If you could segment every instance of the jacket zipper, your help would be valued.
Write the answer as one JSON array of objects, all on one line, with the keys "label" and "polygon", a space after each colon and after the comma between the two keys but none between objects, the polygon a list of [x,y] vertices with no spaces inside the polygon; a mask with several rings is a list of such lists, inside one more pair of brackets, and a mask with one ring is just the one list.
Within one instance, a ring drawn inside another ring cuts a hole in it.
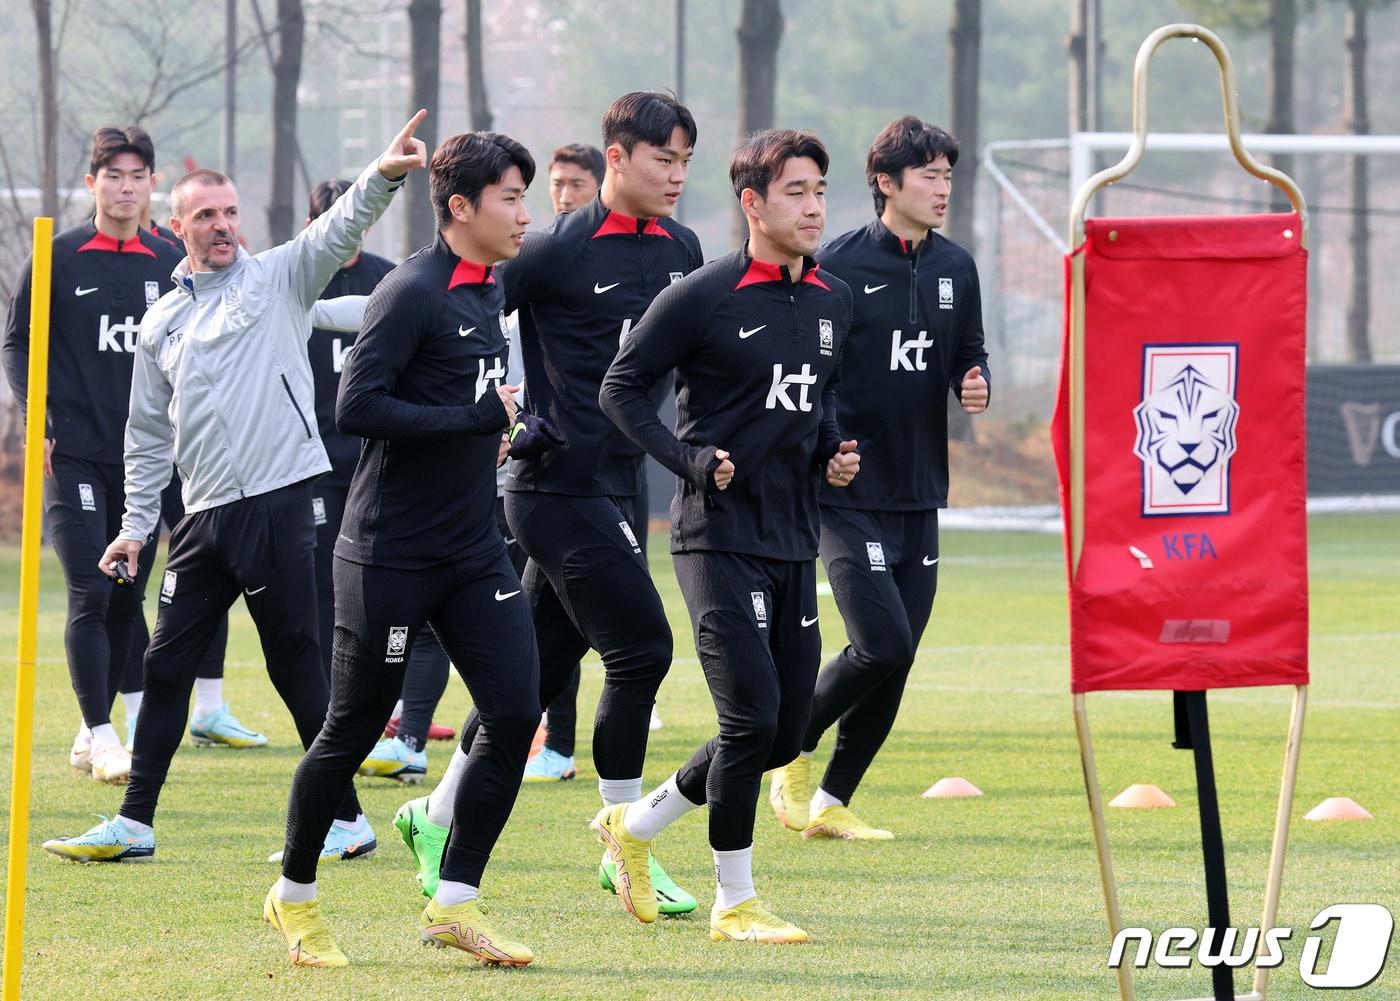
[{"label": "jacket zipper", "polygon": [[303,425],[308,440],[313,437],[311,429],[301,409],[296,401],[285,374],[279,374],[280,379],[290,401],[298,417]]},{"label": "jacket zipper", "polygon": [[917,287],[918,261],[923,245],[927,242],[928,237],[915,248],[910,258],[911,277],[909,301],[909,323],[914,324],[918,323],[917,306]]}]

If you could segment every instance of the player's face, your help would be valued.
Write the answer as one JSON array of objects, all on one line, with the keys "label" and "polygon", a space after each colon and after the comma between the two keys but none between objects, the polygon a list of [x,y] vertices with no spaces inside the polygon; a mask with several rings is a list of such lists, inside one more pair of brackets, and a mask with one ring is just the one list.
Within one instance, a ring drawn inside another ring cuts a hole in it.
[{"label": "player's face", "polygon": [[767,197],[754,199],[753,205],[757,227],[777,251],[793,257],[813,255],[819,245],[825,222],[827,182],[816,162],[809,157],[795,157],[786,160],[780,174],[770,182]]},{"label": "player's face", "polygon": [[123,222],[139,221],[144,207],[149,201],[152,185],[152,175],[142,158],[135,153],[125,152],[117,155],[94,175],[86,175],[85,180],[95,199],[98,214],[111,220]]},{"label": "player's face", "polygon": [[598,184],[592,172],[574,163],[560,161],[553,164],[549,172],[549,188],[553,211],[556,215],[565,212],[574,211],[591,201],[598,191]]},{"label": "player's face", "polygon": [[688,143],[688,134],[678,125],[664,147],[638,141],[629,155],[618,146],[610,147],[619,155],[612,161],[621,191],[629,204],[640,218],[671,217],[687,180],[693,149]]},{"label": "player's face", "polygon": [[487,186],[481,193],[479,205],[474,209],[467,202],[465,209],[471,244],[487,258],[479,263],[491,263],[516,257],[523,243],[525,232],[531,220],[524,199],[526,186],[519,168],[512,165],[497,183]]},{"label": "player's face", "polygon": [[184,242],[193,271],[215,271],[230,267],[238,253],[240,220],[237,190],[230,184],[193,184],[184,189],[184,203],[181,215],[172,217],[173,232]]},{"label": "player's face", "polygon": [[924,228],[939,228],[944,224],[949,205],[952,182],[952,168],[946,156],[942,155],[920,167],[905,168],[902,173],[900,187],[892,189],[887,198],[887,205],[899,215]]}]

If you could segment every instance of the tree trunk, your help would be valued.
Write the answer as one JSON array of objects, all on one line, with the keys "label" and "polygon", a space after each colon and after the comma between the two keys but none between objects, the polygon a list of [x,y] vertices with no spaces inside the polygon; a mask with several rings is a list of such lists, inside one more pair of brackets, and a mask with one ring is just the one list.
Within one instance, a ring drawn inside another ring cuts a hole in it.
[{"label": "tree trunk", "polygon": [[[1352,278],[1346,310],[1348,338],[1351,361],[1368,364],[1372,359],[1369,331],[1370,318],[1369,197],[1369,161],[1364,155],[1351,157],[1352,203],[1350,244],[1351,248]],[[1346,18],[1347,71],[1345,77],[1345,113],[1348,125],[1355,135],[1370,134],[1366,80],[1367,58],[1367,13],[1365,0],[1350,0]]]},{"label": "tree trunk", "polygon": [[483,50],[483,34],[481,26],[481,0],[465,0],[463,41],[465,50],[466,74],[466,93],[470,128],[474,131],[486,131],[492,129],[493,117],[490,110],[485,81]]},{"label": "tree trunk", "polygon": [[236,178],[236,169],[237,47],[237,0],[226,0],[225,27],[224,105],[222,115],[222,133],[221,150],[222,172],[231,178]]},{"label": "tree trunk", "polygon": [[296,135],[297,95],[302,62],[305,16],[301,0],[277,0],[277,25],[278,49],[273,66],[273,135],[269,202],[267,210],[269,245],[278,245],[290,239],[293,234],[295,215],[294,201],[296,164],[298,152]]},{"label": "tree trunk", "polygon": [[685,86],[686,36],[686,5],[685,0],[675,0],[674,13],[675,48],[675,94],[678,102],[684,103]]},{"label": "tree trunk", "polygon": [[[440,0],[409,0],[408,9],[410,28],[410,65],[411,69],[410,114],[421,108],[429,109],[430,114],[419,127],[415,135],[424,142],[430,156],[437,146],[435,110],[439,107],[440,73],[440,39],[442,8]],[[433,208],[428,195],[428,173],[424,171],[410,176],[403,195],[407,202],[402,252],[404,258],[431,241],[436,230]]]},{"label": "tree trunk", "polygon": [[[777,57],[784,26],[779,0],[744,0],[740,23],[736,33],[739,49],[738,135],[741,142],[751,133],[773,127],[775,118],[777,75]],[[736,245],[747,238],[747,226],[741,211],[735,217],[734,233]]]},{"label": "tree trunk", "polygon": [[50,0],[31,0],[37,32],[41,125],[41,174],[40,183],[43,215],[55,219],[59,211],[57,150],[58,134],[57,55],[52,46],[52,13]]},{"label": "tree trunk", "polygon": [[[1267,131],[1274,134],[1290,134],[1295,132],[1294,113],[1294,91],[1295,43],[1297,23],[1296,0],[1270,0],[1271,57],[1270,62],[1270,115]],[[1272,166],[1291,176],[1293,168],[1293,157],[1289,154],[1275,154],[1272,158]],[[1273,207],[1275,211],[1290,211],[1290,205],[1283,190],[1273,185]]]},{"label": "tree trunk", "polygon": [[[974,224],[976,209],[976,186],[980,144],[978,131],[981,16],[981,0],[954,0],[949,36],[950,91],[952,96],[949,121],[952,134],[959,139],[960,148],[957,169],[956,197],[952,201],[948,236],[971,252],[975,252]],[[951,438],[968,441],[973,439],[972,420],[953,396],[949,396],[948,430]]]}]

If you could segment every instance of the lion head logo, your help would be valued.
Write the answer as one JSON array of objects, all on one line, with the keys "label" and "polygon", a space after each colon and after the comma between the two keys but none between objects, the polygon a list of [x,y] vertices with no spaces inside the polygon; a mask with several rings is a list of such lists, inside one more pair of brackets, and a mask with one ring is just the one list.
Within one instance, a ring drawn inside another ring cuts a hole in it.
[{"label": "lion head logo", "polygon": [[1212,383],[1194,366],[1187,364],[1165,386],[1146,397],[1134,410],[1138,433],[1134,451],[1144,463],[1155,466],[1166,474],[1182,496],[1189,495],[1217,466],[1227,462],[1236,450],[1235,427],[1239,411],[1238,405],[1228,393]]}]

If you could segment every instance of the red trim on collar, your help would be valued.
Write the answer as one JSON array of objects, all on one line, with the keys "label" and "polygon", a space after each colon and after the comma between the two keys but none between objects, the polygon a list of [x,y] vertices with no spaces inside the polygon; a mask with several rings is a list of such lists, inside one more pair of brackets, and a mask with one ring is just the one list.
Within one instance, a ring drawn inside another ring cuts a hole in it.
[{"label": "red trim on collar", "polygon": [[[770,282],[785,282],[786,278],[781,266],[750,258],[749,267],[735,288],[736,291],[749,285]],[[828,291],[831,289],[817,275],[818,265],[814,262],[804,272],[801,282],[816,285]]]},{"label": "red trim on collar", "polygon": [[491,267],[460,259],[457,264],[449,280],[448,291],[463,284],[495,284],[495,279]]},{"label": "red trim on collar", "polygon": [[120,241],[98,230],[88,242],[78,248],[78,252],[93,251],[140,254],[152,257],[156,256],[155,252],[141,242],[139,230],[137,235],[130,239],[124,241]]},{"label": "red trim on collar", "polygon": [[[610,210],[592,238],[610,235],[638,235],[638,219],[624,215],[615,211]],[[639,235],[662,236],[669,239],[674,239],[671,234],[659,225],[659,220],[653,218],[647,220]]]}]

